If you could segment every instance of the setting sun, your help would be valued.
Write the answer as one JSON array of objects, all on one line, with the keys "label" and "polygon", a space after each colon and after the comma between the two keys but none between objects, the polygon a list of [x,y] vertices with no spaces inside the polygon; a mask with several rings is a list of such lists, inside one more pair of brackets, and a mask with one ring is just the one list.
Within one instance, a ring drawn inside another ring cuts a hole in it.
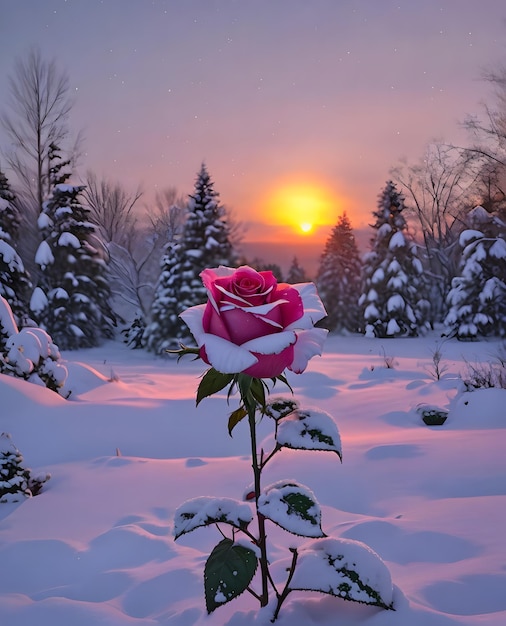
[{"label": "setting sun", "polygon": [[332,191],[323,183],[315,181],[303,181],[290,179],[280,183],[270,190],[267,196],[265,207],[266,217],[272,225],[281,226],[288,226],[300,235],[314,235],[319,227],[326,226],[333,223],[338,210],[338,204]]}]

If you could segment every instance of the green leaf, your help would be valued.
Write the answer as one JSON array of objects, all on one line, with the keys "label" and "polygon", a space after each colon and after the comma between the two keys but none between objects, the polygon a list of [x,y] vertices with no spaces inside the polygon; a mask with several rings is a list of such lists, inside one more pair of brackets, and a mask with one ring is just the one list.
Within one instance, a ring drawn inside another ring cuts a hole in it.
[{"label": "green leaf", "polygon": [[232,382],[234,375],[232,374],[225,374],[218,371],[211,367],[204,375],[198,387],[196,404],[198,405],[203,399],[216,393]]},{"label": "green leaf", "polygon": [[220,523],[225,523],[241,530],[245,530],[253,518],[250,506],[240,501],[229,498],[214,498],[203,496],[191,499],[182,504],[176,511],[174,521],[174,535],[175,539],[200,527]]},{"label": "green leaf", "polygon": [[292,393],[293,394],[294,393],[292,388],[285,375],[281,374],[274,379],[274,383],[278,380],[284,383],[289,389]]},{"label": "green leaf", "polygon": [[205,597],[208,614],[220,606],[237,597],[247,589],[257,569],[258,562],[255,551],[239,544],[235,544],[231,539],[225,538],[214,548],[205,565],[204,574]]},{"label": "green leaf", "polygon": [[248,413],[244,406],[240,406],[240,407],[231,413],[229,417],[228,426],[229,435],[232,436],[232,432],[234,428],[242,419],[248,415]]},{"label": "green leaf", "polygon": [[340,435],[337,427],[332,417],[327,413],[318,409],[305,410],[297,409],[289,415],[278,421],[278,428],[276,434],[276,439],[279,446],[294,449],[300,449],[326,451],[336,452],[342,462],[342,453]]},{"label": "green leaf", "polygon": [[300,549],[295,572],[290,582],[290,590],[318,591],[348,600],[372,605],[387,609],[393,609],[393,589],[390,572],[380,557],[366,545],[358,541],[328,538],[314,542]]},{"label": "green leaf", "polygon": [[262,408],[264,408],[266,403],[265,389],[264,384],[262,380],[257,378],[253,378],[250,389],[251,394],[258,405]]},{"label": "green leaf", "polygon": [[296,535],[308,537],[326,537],[321,528],[321,509],[310,489],[294,482],[280,481],[266,488],[260,496],[258,503],[258,511],[265,517],[284,529]]}]

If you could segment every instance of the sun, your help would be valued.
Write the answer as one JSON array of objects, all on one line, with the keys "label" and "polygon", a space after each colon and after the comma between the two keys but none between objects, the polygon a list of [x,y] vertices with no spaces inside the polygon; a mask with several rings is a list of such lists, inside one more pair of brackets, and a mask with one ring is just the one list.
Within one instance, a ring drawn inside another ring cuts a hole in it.
[{"label": "sun", "polygon": [[268,192],[265,207],[265,215],[270,224],[278,226],[288,226],[296,233],[303,236],[311,236],[317,233],[319,227],[333,223],[337,208],[334,195],[327,185],[318,181],[309,180],[302,178],[291,178],[278,184]]}]

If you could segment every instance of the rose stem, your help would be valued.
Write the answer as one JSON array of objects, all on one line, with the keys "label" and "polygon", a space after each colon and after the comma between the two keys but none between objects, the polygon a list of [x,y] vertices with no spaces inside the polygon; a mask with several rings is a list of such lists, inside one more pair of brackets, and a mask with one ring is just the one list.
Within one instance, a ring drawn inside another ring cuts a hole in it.
[{"label": "rose stem", "polygon": [[268,605],[268,567],[266,541],[265,526],[265,518],[258,510],[258,501],[260,494],[260,478],[261,468],[259,467],[257,453],[256,428],[255,418],[256,406],[254,401],[246,403],[248,413],[252,454],[252,465],[254,476],[254,481],[255,501],[258,524],[258,545],[260,552],[260,567],[262,586],[262,592],[260,598],[261,607]]}]

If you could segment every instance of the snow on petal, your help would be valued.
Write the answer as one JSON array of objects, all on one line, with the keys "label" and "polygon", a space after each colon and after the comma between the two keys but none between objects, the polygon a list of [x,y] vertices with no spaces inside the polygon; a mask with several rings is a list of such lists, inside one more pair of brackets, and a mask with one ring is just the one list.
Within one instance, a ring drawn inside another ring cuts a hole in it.
[{"label": "snow on petal", "polygon": [[244,371],[258,362],[258,359],[248,350],[222,338],[214,335],[203,333],[202,337],[209,363],[218,371],[222,373],[229,373],[231,374]]},{"label": "snow on petal", "polygon": [[298,291],[303,303],[304,313],[302,317],[287,327],[286,330],[299,329],[310,329],[319,321],[325,317],[327,313],[317,291],[316,286],[312,283],[301,283],[293,285],[293,288]]},{"label": "snow on petal", "polygon": [[324,343],[329,330],[317,328],[312,328],[308,330],[302,330],[297,332],[297,340],[294,346],[294,355],[292,363],[289,367],[292,372],[299,374],[305,370],[310,359],[314,356],[322,354]]},{"label": "snow on petal", "polygon": [[180,316],[188,327],[194,338],[198,346],[201,347],[204,343],[204,336],[206,335],[202,323],[203,315],[207,304],[201,304],[187,309],[180,314]]},{"label": "snow on petal", "polygon": [[296,333],[292,331],[285,331],[268,335],[251,340],[241,345],[241,347],[248,350],[248,351],[264,355],[273,354],[278,354],[297,341]]}]

